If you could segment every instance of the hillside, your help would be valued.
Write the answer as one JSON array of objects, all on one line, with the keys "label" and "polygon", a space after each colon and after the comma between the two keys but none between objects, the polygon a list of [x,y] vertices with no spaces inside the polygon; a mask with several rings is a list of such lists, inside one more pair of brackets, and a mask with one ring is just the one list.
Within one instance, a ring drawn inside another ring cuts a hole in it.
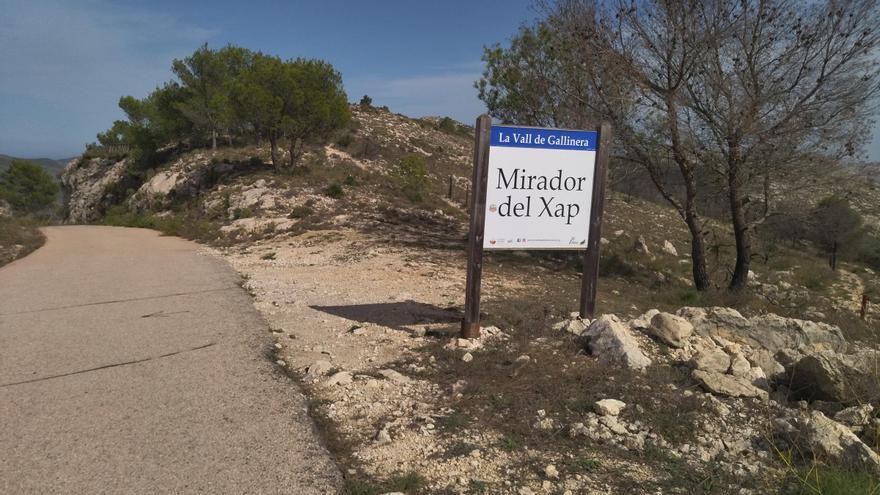
[{"label": "hillside", "polygon": [[[63,174],[69,222],[143,226],[204,241],[207,253],[225,258],[240,272],[276,339],[272,357],[281,369],[302,382],[312,400],[312,413],[348,478],[344,493],[781,493],[799,493],[799,479],[820,459],[823,476],[854,476],[867,484],[880,474],[875,406],[880,406],[877,375],[880,304],[869,303],[865,320],[860,319],[861,295],[876,290],[877,274],[871,267],[847,260],[836,273],[827,268],[824,254],[805,243],[759,246],[747,294],[698,293],[691,288],[688,234],[682,221],[668,207],[613,190],[608,196],[603,230],[599,309],[603,316],[593,322],[571,313],[578,305],[580,259],[572,254],[532,252],[490,253],[485,260],[483,290],[484,336],[477,340],[456,339],[463,300],[467,209],[463,203],[471,176],[472,140],[469,128],[435,119],[411,119],[382,109],[353,107],[353,121],[326,145],[309,148],[296,168],[275,172],[265,145],[182,150],[154,170],[133,173],[129,159],[89,158],[70,164]],[[720,222],[710,232],[712,279],[722,287],[733,250]],[[423,191],[400,164],[408,156],[424,163],[428,180]],[[865,189],[853,203],[867,215],[876,215],[875,185],[859,182]],[[816,190],[805,188],[804,196],[816,201]]]},{"label": "hillside", "polygon": [[[58,160],[46,158],[38,158],[34,159],[26,158],[25,159],[39,164],[45,168],[53,176],[57,176],[62,172],[64,168],[71,159],[66,159]],[[9,155],[0,154],[0,170],[5,169],[12,160],[23,158],[9,156]]]}]

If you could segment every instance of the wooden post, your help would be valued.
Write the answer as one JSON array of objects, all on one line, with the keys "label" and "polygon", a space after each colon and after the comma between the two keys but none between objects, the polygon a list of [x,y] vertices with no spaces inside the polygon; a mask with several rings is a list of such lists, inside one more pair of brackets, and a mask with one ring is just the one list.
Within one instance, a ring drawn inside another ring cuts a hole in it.
[{"label": "wooden post", "polygon": [[472,188],[470,192],[470,227],[468,239],[467,259],[466,294],[464,315],[461,326],[461,337],[466,338],[478,338],[480,334],[480,299],[485,213],[486,191],[488,176],[487,171],[488,167],[491,120],[489,116],[484,114],[477,119],[475,129],[474,166],[472,180]]},{"label": "wooden post", "polygon": [[867,315],[868,300],[868,296],[865,292],[862,296],[860,312],[860,317],[863,321],[865,320]]},{"label": "wooden post", "polygon": [[595,318],[599,264],[599,257],[601,234],[601,228],[604,204],[606,175],[608,164],[612,129],[609,123],[603,123],[599,130],[598,145],[593,182],[593,188],[587,250],[584,252],[582,282],[579,308],[581,318]]},{"label": "wooden post", "polygon": [[448,193],[448,199],[452,200],[453,196],[453,176],[451,175],[449,176]]}]

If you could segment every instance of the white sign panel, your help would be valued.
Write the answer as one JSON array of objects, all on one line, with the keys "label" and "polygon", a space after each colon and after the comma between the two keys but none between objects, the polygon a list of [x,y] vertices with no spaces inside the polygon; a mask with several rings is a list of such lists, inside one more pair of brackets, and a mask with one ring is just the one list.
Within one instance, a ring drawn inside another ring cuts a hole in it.
[{"label": "white sign panel", "polygon": [[484,237],[484,249],[587,249],[598,134],[594,131],[579,131],[499,126],[492,126],[489,152]]}]

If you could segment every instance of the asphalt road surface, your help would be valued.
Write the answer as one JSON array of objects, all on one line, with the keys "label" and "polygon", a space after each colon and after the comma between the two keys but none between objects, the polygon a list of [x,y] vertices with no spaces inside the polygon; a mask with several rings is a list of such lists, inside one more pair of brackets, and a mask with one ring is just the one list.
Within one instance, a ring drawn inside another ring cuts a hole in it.
[{"label": "asphalt road surface", "polygon": [[128,494],[143,493],[292,494],[335,493],[341,475],[318,439],[305,410],[305,400],[293,383],[277,371],[267,354],[270,339],[265,324],[239,285],[239,277],[219,259],[199,253],[198,245],[142,229],[73,226],[46,228],[47,244],[29,256],[0,269],[0,494]]}]

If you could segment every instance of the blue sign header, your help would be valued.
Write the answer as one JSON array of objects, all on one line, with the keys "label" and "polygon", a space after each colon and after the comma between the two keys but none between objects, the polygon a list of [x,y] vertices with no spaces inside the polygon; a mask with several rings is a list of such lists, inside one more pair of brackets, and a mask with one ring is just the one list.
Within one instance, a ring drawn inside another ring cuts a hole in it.
[{"label": "blue sign header", "polygon": [[490,146],[568,150],[583,151],[595,151],[597,146],[598,133],[594,131],[583,131],[503,126],[491,126],[491,133]]}]

